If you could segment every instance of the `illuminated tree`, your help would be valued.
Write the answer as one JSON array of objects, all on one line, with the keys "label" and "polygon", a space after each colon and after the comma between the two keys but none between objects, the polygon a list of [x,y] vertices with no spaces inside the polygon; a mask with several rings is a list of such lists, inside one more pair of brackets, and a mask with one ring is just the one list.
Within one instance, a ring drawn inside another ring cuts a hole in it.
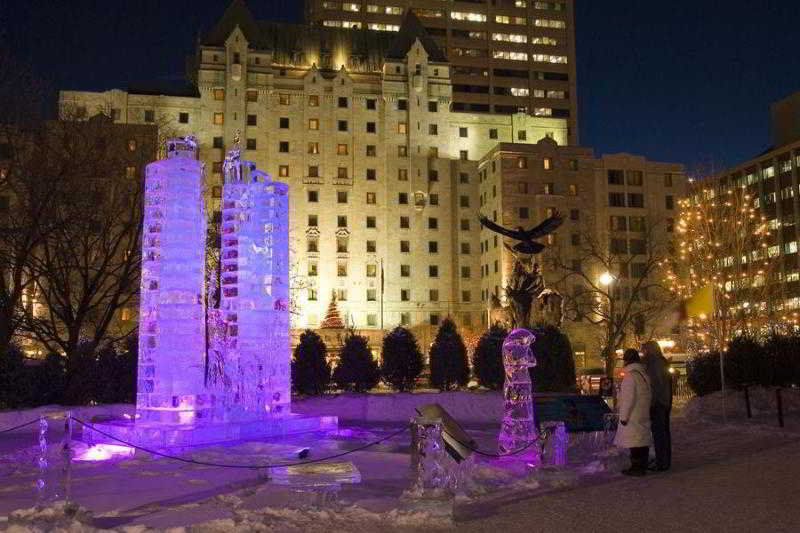
[{"label": "illuminated tree", "polygon": [[781,303],[776,301],[779,246],[774,239],[766,216],[757,206],[757,200],[747,187],[732,185],[728,187],[715,188],[695,186],[690,196],[679,202],[679,217],[676,227],[677,240],[675,253],[667,264],[666,278],[672,292],[679,297],[690,301],[690,312],[684,328],[691,351],[723,350],[734,336],[741,333],[759,333],[764,326],[775,324],[786,318],[781,312]]}]

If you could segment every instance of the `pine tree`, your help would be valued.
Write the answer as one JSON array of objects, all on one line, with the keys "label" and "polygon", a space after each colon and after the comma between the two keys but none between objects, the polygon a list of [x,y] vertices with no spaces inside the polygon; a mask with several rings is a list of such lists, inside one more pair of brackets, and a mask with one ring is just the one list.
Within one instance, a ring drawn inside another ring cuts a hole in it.
[{"label": "pine tree", "polygon": [[385,381],[396,390],[406,393],[412,389],[423,368],[423,357],[416,339],[408,329],[398,326],[387,334],[383,339],[381,372]]},{"label": "pine tree", "polygon": [[340,360],[333,373],[333,380],[337,387],[343,390],[364,393],[375,387],[380,380],[380,371],[378,363],[373,359],[366,336],[351,334],[346,337],[340,353]]},{"label": "pine tree", "polygon": [[481,336],[475,349],[473,356],[473,369],[477,380],[480,385],[491,390],[501,390],[504,384],[505,374],[502,356],[502,345],[508,333],[506,329],[499,325],[495,324]]},{"label": "pine tree", "polygon": [[539,392],[574,392],[577,386],[573,351],[568,337],[557,327],[550,325],[540,326],[535,331],[536,340],[531,347],[537,362],[536,366],[530,369],[533,386],[533,390]]},{"label": "pine tree", "polygon": [[455,323],[447,317],[442,323],[439,328],[435,339],[430,351],[430,384],[441,391],[448,391],[467,384],[469,379],[469,370],[466,347],[458,332]]},{"label": "pine tree", "polygon": [[292,386],[295,391],[302,394],[320,395],[326,391],[331,381],[331,368],[326,359],[327,351],[326,345],[320,336],[313,331],[307,330],[301,334],[299,345],[294,350],[292,365]]}]

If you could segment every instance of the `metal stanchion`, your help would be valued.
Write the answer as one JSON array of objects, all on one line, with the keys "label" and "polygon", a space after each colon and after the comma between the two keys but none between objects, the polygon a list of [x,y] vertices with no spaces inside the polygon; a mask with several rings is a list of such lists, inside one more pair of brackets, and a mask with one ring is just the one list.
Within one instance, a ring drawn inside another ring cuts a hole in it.
[{"label": "metal stanchion", "polygon": [[61,452],[63,463],[62,471],[63,473],[63,493],[65,501],[69,503],[71,499],[71,466],[73,453],[72,448],[72,439],[73,421],[70,410],[66,414],[64,423],[65,434]]}]

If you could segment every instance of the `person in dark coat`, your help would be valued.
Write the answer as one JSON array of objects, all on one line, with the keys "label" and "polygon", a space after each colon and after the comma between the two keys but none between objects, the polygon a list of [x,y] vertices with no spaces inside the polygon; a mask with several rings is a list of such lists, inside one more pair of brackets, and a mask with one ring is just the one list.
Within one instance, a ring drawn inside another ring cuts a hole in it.
[{"label": "person in dark coat", "polygon": [[614,441],[615,446],[629,448],[631,467],[621,472],[626,475],[641,476],[646,475],[649,453],[649,447],[652,442],[652,437],[649,417],[651,402],[651,387],[644,367],[640,362],[639,353],[634,349],[627,349],[624,353],[625,372],[617,400],[619,419],[619,423]]},{"label": "person in dark coat", "polygon": [[670,415],[672,404],[672,379],[668,369],[668,363],[656,341],[648,341],[642,347],[643,356],[642,360],[649,378],[652,392],[652,400],[650,415],[655,455],[655,462],[650,469],[657,471],[667,471],[671,466],[671,448]]}]

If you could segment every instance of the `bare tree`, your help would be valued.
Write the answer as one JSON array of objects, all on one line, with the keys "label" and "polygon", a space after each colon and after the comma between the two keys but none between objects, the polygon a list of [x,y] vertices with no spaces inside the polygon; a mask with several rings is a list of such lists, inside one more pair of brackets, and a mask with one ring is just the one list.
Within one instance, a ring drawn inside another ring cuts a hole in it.
[{"label": "bare tree", "polygon": [[599,229],[594,220],[585,220],[578,242],[573,241],[568,245],[561,243],[551,246],[544,254],[545,272],[551,283],[562,292],[565,316],[573,320],[586,320],[598,326],[598,338],[607,375],[613,373],[615,352],[630,338],[642,338],[654,334],[656,327],[669,311],[673,299],[664,282],[661,270],[669,251],[669,241],[666,235],[664,224],[649,217],[635,217],[630,226],[610,228],[615,232]]},{"label": "bare tree", "polygon": [[101,342],[121,339],[133,331],[136,325],[116,328],[122,310],[135,304],[139,286],[144,182],[143,173],[145,164],[156,157],[157,131],[155,126],[114,124],[110,118],[100,115],[87,120],[62,120],[48,123],[39,148],[43,163],[49,171],[45,176],[58,198],[44,215],[53,227],[42,239],[28,264],[36,285],[36,297],[41,306],[40,312],[28,315],[26,322],[27,333],[50,350],[66,353],[69,362],[77,353],[79,344],[85,341],[93,351]]},{"label": "bare tree", "polygon": [[692,350],[724,350],[731,337],[739,333],[757,333],[763,326],[782,322],[785,318],[778,295],[781,285],[777,278],[780,266],[780,246],[774,239],[765,212],[757,207],[755,197],[743,184],[732,184],[726,187],[713,188],[704,182],[694,186],[690,195],[679,203],[679,211],[677,253],[669,260],[666,278],[673,293],[682,299],[696,298],[705,290],[707,309],[699,311],[685,322],[685,332]]}]

